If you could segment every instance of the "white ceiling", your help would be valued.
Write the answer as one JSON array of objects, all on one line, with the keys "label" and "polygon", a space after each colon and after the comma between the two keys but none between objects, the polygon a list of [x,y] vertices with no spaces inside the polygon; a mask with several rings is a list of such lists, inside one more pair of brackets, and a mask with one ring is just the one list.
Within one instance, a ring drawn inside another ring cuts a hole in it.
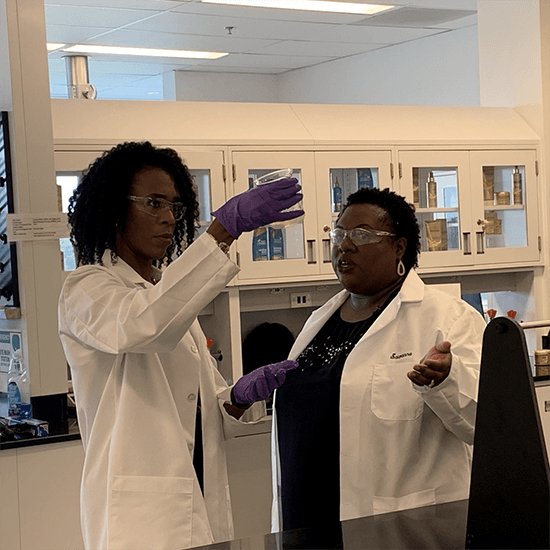
[{"label": "white ceiling", "polygon": [[[90,82],[96,86],[99,99],[162,99],[162,74],[173,70],[274,75],[420,39],[427,39],[438,34],[477,24],[477,0],[375,0],[381,4],[393,4],[395,9],[375,16],[368,16],[226,6],[202,3],[198,0],[45,0],[45,7],[48,42],[71,44],[77,43],[229,52],[228,56],[215,60],[201,60],[94,55],[89,58]],[[49,53],[51,97],[68,97],[65,61],[61,52]]]}]

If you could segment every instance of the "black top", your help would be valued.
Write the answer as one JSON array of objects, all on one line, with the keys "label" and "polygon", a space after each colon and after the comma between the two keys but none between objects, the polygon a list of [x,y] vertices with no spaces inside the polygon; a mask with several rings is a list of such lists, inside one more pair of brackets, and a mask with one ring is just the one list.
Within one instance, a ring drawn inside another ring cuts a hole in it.
[{"label": "black top", "polygon": [[284,384],[277,390],[276,402],[277,424],[281,470],[283,529],[287,530],[305,527],[318,527],[339,521],[340,480],[339,457],[339,398],[340,382],[345,360],[353,348],[380,314],[381,308],[368,319],[353,323],[342,321],[339,309],[329,319],[298,358],[299,368],[289,372]]}]

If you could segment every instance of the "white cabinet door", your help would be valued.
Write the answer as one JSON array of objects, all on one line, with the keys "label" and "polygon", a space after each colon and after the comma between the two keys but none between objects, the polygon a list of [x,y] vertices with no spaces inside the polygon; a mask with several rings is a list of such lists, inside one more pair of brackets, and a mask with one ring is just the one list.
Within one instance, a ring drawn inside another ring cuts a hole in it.
[{"label": "white cabinet door", "polygon": [[282,168],[292,168],[294,177],[298,179],[303,191],[303,208],[306,214],[298,223],[282,229],[264,228],[242,234],[237,242],[241,271],[238,276],[239,282],[244,283],[287,281],[306,276],[314,276],[319,274],[319,233],[317,219],[317,202],[314,160],[314,154],[310,152],[280,151],[232,151],[232,159],[234,170],[234,194],[242,193],[248,189],[255,178]]},{"label": "white cabinet door", "polygon": [[311,276],[320,276],[324,279],[335,278],[330,257],[331,248],[327,233],[341,210],[348,196],[361,187],[392,187],[391,170],[391,152],[387,150],[375,151],[327,151],[307,152],[285,151],[232,151],[232,158],[235,169],[235,193],[243,192],[251,186],[253,179],[280,168],[292,168],[303,189],[303,207],[306,213],[302,222],[276,233],[271,229],[261,229],[251,234],[243,234],[238,241],[239,260],[242,270],[238,277],[240,282],[252,283],[289,280]]},{"label": "white cabinet door", "polygon": [[538,261],[539,256],[538,238],[539,234],[538,221],[536,169],[536,152],[532,150],[513,150],[507,151],[471,151],[470,162],[472,189],[472,216],[476,230],[475,264],[489,264],[527,262]]},{"label": "white cabinet door", "polygon": [[415,205],[421,232],[421,245],[420,268],[440,268],[456,266],[493,266],[500,264],[534,263],[539,261],[537,195],[536,150],[420,151],[408,150],[398,152],[401,174],[401,193]]},{"label": "white cabinet door", "polygon": [[472,224],[470,205],[470,176],[468,151],[430,151],[408,150],[398,152],[400,167],[400,193],[406,197],[408,201],[414,204],[421,234],[421,251],[419,263],[422,268],[440,268],[448,266],[463,266],[473,264],[474,242],[475,233]]},{"label": "white cabinet door", "polygon": [[327,232],[335,223],[349,195],[363,187],[377,188],[381,189],[393,187],[391,165],[391,151],[387,150],[379,151],[331,151],[315,152],[316,183],[319,243],[318,254],[321,259],[319,265],[321,275],[334,275],[331,263],[331,247]]}]

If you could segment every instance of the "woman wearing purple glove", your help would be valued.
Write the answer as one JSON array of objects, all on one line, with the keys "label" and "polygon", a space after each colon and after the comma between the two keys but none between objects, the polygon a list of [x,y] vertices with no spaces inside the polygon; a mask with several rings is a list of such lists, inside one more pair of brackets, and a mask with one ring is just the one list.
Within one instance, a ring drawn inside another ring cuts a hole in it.
[{"label": "woman wearing purple glove", "polygon": [[285,372],[294,364],[270,365],[240,380],[235,388],[237,405],[231,403],[231,391],[221,376],[206,346],[206,338],[196,318],[202,309],[218,295],[239,270],[227,254],[230,245],[241,233],[289,216],[279,212],[301,200],[295,180],[288,180],[239,194],[215,212],[216,218],[204,234],[195,239],[198,222],[197,196],[188,169],[174,150],[157,148],[146,142],[120,144],[98,158],[88,169],[70,201],[69,222],[79,267],[67,277],[59,301],[59,332],[72,375],[80,431],[86,455],[81,488],[81,514],[84,544],[87,550],[127,549],[161,550],[199,546],[234,538],[225,459],[224,429],[238,426],[245,405],[265,396],[284,381]]}]

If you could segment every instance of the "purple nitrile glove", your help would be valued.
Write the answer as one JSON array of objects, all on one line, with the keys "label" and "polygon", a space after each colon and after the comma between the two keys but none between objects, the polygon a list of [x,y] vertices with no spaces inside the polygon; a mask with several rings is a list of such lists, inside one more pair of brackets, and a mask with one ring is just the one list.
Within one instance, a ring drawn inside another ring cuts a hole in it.
[{"label": "purple nitrile glove", "polygon": [[280,212],[299,202],[303,198],[296,178],[286,178],[284,179],[250,189],[232,198],[212,213],[229,233],[232,237],[237,238],[245,231],[250,231],[273,222],[293,219],[304,214],[304,210],[297,210],[289,212]]},{"label": "purple nitrile glove", "polygon": [[232,388],[232,396],[234,404],[239,405],[244,405],[267,399],[275,389],[281,386],[285,380],[287,372],[298,367],[298,361],[286,360],[281,362],[261,367],[240,378]]}]

